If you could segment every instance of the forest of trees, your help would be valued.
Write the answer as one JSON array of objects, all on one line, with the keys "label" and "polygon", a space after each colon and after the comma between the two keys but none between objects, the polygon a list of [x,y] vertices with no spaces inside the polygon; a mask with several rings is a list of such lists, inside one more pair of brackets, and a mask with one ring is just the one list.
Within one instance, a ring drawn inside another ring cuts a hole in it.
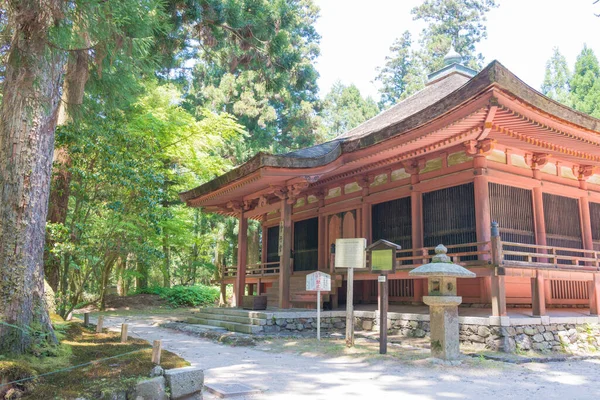
[{"label": "forest of trees", "polygon": [[[210,284],[219,279],[220,267],[235,264],[237,221],[184,206],[176,194],[206,182],[252,157],[258,151],[279,153],[329,140],[356,126],[424,87],[426,74],[440,67],[443,57],[453,45],[471,67],[481,70],[485,59],[475,48],[486,36],[486,14],[498,4],[495,0],[428,0],[412,10],[413,19],[426,23],[416,42],[407,30],[391,44],[390,53],[373,77],[380,87],[380,101],[363,97],[355,86],[338,82],[320,99],[315,63],[319,53],[319,35],[314,26],[320,13],[312,0],[140,0],[67,2],[63,0],[20,0],[0,3],[0,78],[2,82],[0,121],[0,352],[28,353],[37,341],[55,342],[43,297],[45,281],[54,294],[58,313],[65,318],[77,307],[92,303],[103,309],[108,287],[116,286],[122,296],[154,286]],[[600,67],[591,49],[584,48],[571,72],[557,49],[548,64],[542,92],[561,102],[600,118]],[[249,260],[259,259],[260,226],[250,223]]]}]

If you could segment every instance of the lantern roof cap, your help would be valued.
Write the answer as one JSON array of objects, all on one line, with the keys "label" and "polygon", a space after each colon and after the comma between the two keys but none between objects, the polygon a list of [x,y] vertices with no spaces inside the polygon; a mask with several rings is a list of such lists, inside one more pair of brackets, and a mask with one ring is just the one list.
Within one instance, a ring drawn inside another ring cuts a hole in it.
[{"label": "lantern roof cap", "polygon": [[432,263],[425,264],[410,271],[408,276],[428,276],[451,277],[472,278],[476,276],[474,273],[459,265],[453,263],[447,254],[447,248],[441,244],[435,248],[436,255],[432,259]]}]

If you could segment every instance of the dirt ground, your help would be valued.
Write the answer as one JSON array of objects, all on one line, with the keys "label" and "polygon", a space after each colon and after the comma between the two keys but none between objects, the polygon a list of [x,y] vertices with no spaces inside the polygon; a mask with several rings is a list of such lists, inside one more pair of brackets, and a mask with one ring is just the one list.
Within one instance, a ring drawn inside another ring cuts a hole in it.
[{"label": "dirt ground", "polygon": [[[170,308],[166,300],[160,298],[160,296],[151,294],[140,294],[128,296],[111,295],[106,295],[105,311],[142,311],[158,309],[163,309]],[[99,310],[94,304],[89,306],[75,311],[75,313],[92,312]]]},{"label": "dirt ground", "polygon": [[[537,399],[600,399],[600,359],[545,363],[528,363],[519,365],[468,357],[458,366],[439,365],[422,352],[406,349],[401,346],[390,346],[387,356],[376,354],[369,344],[358,342],[355,349],[347,351],[342,344],[333,340],[318,342],[314,339],[276,339],[264,342],[254,348],[234,347],[159,327],[169,316],[129,316],[107,317],[104,323],[117,329],[122,322],[127,322],[131,333],[147,340],[161,339],[164,347],[205,370],[205,383],[243,383],[262,390],[262,394],[235,399],[362,399],[366,398],[437,399],[512,399],[516,398]],[[217,399],[214,395],[206,392],[205,399]]]}]

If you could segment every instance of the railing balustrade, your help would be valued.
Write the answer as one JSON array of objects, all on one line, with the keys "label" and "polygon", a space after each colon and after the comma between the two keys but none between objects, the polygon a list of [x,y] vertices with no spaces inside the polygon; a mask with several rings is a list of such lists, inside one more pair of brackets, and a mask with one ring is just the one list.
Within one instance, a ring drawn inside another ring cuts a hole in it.
[{"label": "railing balustrade", "polygon": [[[500,241],[498,246],[501,253],[500,259],[502,265],[506,267],[536,268],[557,268],[600,271],[600,251],[521,243]],[[461,244],[447,245],[448,255],[454,263],[467,267],[487,266],[492,264],[492,242],[475,242]],[[398,263],[398,270],[412,269],[420,265],[430,262],[434,254],[435,247],[422,247],[424,248],[403,249],[397,251],[396,256]],[[280,262],[269,262],[265,263],[248,264],[246,268],[246,276],[251,277],[260,277],[278,275],[280,271]],[[223,268],[223,278],[229,278],[237,276],[237,268],[232,266]]]}]

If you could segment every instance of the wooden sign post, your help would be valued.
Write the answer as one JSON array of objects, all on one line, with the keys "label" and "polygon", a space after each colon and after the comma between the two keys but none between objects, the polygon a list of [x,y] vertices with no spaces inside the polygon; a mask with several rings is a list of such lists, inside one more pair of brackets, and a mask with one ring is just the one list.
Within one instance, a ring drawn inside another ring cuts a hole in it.
[{"label": "wooden sign post", "polygon": [[388,328],[387,325],[388,303],[388,290],[387,273],[383,273],[378,276],[379,287],[380,301],[380,354],[387,354],[387,332]]},{"label": "wooden sign post", "polygon": [[369,246],[366,250],[371,255],[370,259],[371,263],[371,271],[381,273],[378,277],[379,287],[379,309],[380,331],[380,354],[387,354],[387,317],[389,305],[388,296],[388,273],[394,273],[396,268],[396,251],[401,249],[400,246],[385,240],[379,240]]},{"label": "wooden sign post", "polygon": [[321,291],[331,291],[331,276],[321,271],[317,271],[306,276],[306,291],[317,291],[317,338],[320,342],[321,309]]},{"label": "wooden sign post", "polygon": [[354,268],[363,269],[366,267],[366,255],[365,251],[366,245],[366,238],[354,238],[350,239],[336,239],[335,268],[348,268],[347,281],[347,296],[346,319],[346,344],[349,348],[354,345],[354,323],[353,300],[353,292]]}]

